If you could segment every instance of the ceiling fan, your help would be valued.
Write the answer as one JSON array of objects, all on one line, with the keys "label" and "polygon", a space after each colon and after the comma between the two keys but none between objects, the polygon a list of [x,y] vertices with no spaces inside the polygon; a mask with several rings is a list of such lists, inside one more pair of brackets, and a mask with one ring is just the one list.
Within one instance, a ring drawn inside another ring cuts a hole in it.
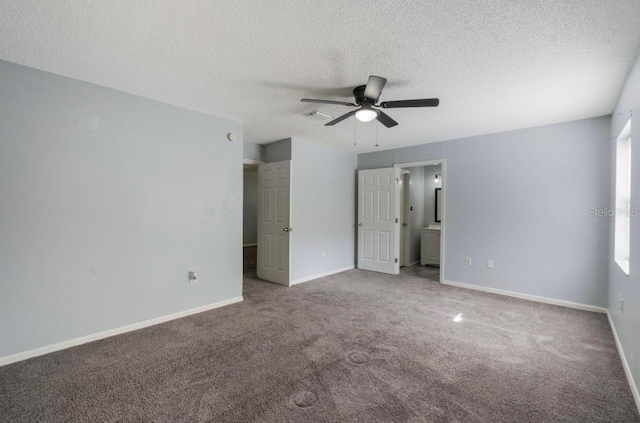
[{"label": "ceiling fan", "polygon": [[354,115],[359,120],[363,122],[368,122],[376,119],[388,128],[398,125],[398,123],[385,113],[377,108],[389,109],[390,108],[437,107],[439,104],[439,98],[391,101],[387,101],[376,104],[387,81],[384,77],[370,76],[366,85],[362,85],[354,88],[353,93],[355,99],[355,103],[328,100],[303,98],[300,102],[306,102],[341,105],[360,108],[349,112],[325,124],[325,126],[332,126]]}]

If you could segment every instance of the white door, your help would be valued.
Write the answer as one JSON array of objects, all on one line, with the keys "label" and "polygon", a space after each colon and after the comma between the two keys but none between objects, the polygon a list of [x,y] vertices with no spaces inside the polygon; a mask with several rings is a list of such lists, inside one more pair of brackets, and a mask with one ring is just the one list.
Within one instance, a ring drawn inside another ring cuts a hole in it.
[{"label": "white door", "polygon": [[399,271],[400,223],[399,225],[400,197],[398,192],[400,173],[399,167],[359,171],[358,178],[358,268],[368,270],[398,275]]},{"label": "white door", "polygon": [[257,258],[257,276],[264,280],[284,285],[289,287],[290,271],[289,261],[290,249],[290,190],[291,182],[290,161],[283,161],[273,163],[263,164],[258,167],[258,235]]}]

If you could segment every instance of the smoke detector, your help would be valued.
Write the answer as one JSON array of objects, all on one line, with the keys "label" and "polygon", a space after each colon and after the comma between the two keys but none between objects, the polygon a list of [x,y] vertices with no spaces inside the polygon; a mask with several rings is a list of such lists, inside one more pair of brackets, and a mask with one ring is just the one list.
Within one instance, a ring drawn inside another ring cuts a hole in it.
[{"label": "smoke detector", "polygon": [[335,119],[334,118],[334,116],[328,114],[320,111],[318,110],[313,110],[312,112],[306,113],[303,115],[305,116],[313,118],[317,120],[327,121]]}]

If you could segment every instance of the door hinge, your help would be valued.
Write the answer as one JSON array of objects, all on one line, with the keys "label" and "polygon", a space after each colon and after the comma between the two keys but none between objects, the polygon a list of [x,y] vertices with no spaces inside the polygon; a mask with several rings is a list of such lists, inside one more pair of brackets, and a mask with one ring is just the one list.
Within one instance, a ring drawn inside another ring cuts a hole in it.
[{"label": "door hinge", "polygon": [[398,218],[395,218],[395,223],[399,223],[399,222]]},{"label": "door hinge", "polygon": [[398,263],[398,258],[395,258],[395,263]]},{"label": "door hinge", "polygon": [[399,180],[400,179],[396,178],[396,184],[399,184]]}]

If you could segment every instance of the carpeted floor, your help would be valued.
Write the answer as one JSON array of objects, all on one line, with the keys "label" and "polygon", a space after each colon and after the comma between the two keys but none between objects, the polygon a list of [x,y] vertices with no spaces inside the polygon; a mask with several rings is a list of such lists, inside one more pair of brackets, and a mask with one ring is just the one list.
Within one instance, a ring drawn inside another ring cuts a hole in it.
[{"label": "carpeted floor", "polygon": [[[245,277],[244,302],[0,368],[0,422],[100,421],[423,422],[640,422],[606,316],[440,285],[406,271],[397,277],[355,270],[288,288]],[[452,320],[462,312],[462,322]]]},{"label": "carpeted floor", "polygon": [[404,272],[411,275],[420,277],[428,279],[434,281],[439,281],[440,277],[440,268],[433,266],[427,266],[416,265],[402,268]]},{"label": "carpeted floor", "polygon": [[[413,266],[405,267],[403,271],[408,274],[425,278],[434,281],[439,281],[440,277],[440,268],[435,266],[425,266],[415,265]],[[246,275],[255,277],[256,273],[257,259],[257,246],[243,247],[243,273]]]},{"label": "carpeted floor", "polygon": [[255,275],[256,271],[257,263],[257,246],[252,246],[250,247],[243,247],[243,274]]}]

